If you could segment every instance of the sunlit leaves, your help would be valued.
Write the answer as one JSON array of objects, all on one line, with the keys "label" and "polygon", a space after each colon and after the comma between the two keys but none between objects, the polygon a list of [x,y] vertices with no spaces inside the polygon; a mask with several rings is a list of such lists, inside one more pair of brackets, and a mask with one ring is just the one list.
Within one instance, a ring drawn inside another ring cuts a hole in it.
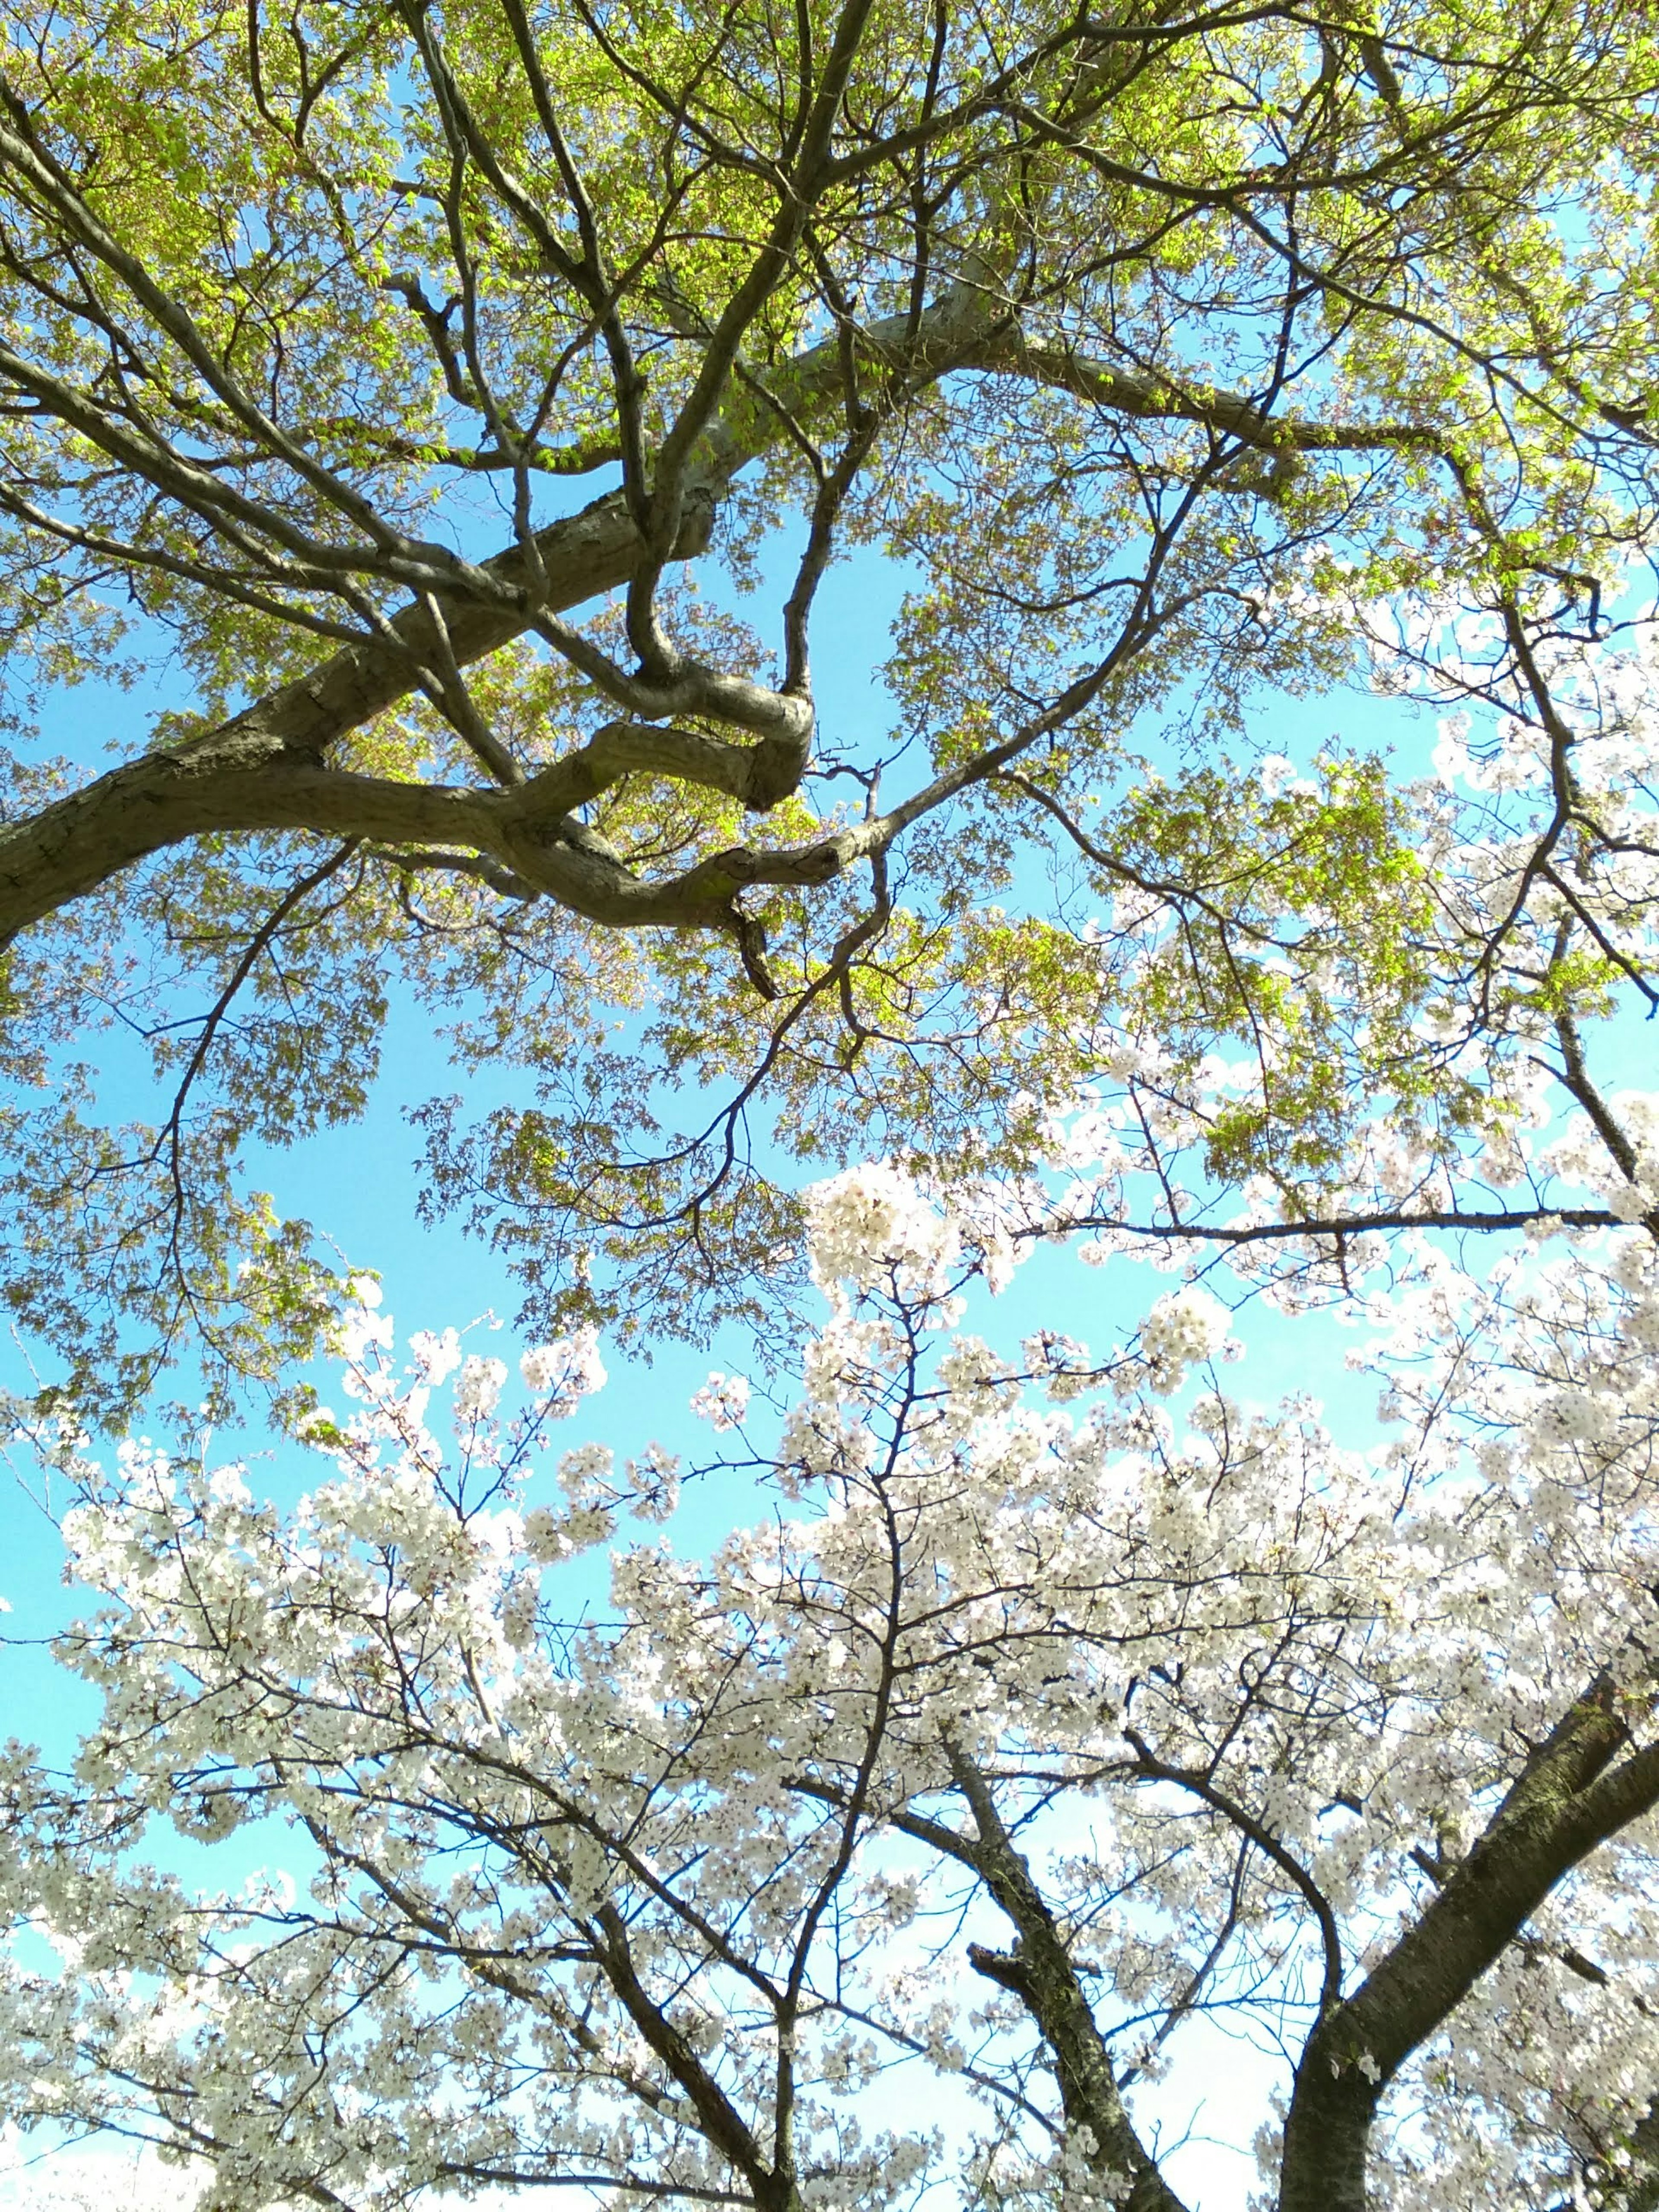
[{"label": "sunlit leaves", "polygon": [[[0,221],[0,621],[21,682],[106,673],[166,676],[170,695],[119,749],[161,765],[155,845],[118,879],[47,790],[19,788],[20,911],[96,898],[96,921],[39,926],[14,1048],[30,1082],[117,1007],[151,1048],[149,1155],[191,1068],[178,1220],[240,1221],[238,1156],[362,1109],[389,1009],[436,1018],[477,1104],[410,1100],[432,1142],[421,1206],[462,1210],[504,1242],[538,1306],[689,1327],[730,1296],[757,1316],[799,1267],[793,1184],[803,1165],[877,1151],[1024,1191],[1059,1121],[1113,1113],[1162,1231],[1235,1200],[1298,1220],[1399,1198],[1379,1177],[1447,1194],[1477,1160],[1516,1169],[1542,1060],[1581,1091],[1561,1037],[1648,982],[1652,839],[1639,766],[1605,805],[1575,769],[1610,620],[1640,622],[1651,530],[1653,20],[1628,0],[1418,6],[1375,22],[1225,9],[1109,22],[1049,6],[920,12],[895,0],[599,8],[559,0],[146,8],[75,0],[6,15]],[[1358,760],[1338,735],[1298,780],[1257,781],[1277,699],[1357,682],[1417,690],[1546,732],[1545,780],[1494,805],[1422,784],[1417,759]],[[623,713],[660,733],[661,766],[599,781],[568,817],[479,833]],[[831,636],[811,610],[822,575],[850,549],[902,558],[911,586],[891,641]],[[234,1305],[234,1263],[204,1229],[202,1273],[177,1246],[145,1313]],[[639,544],[625,605],[555,562],[599,513]],[[811,672],[855,652],[892,699],[808,736]],[[456,836],[419,841],[359,826],[354,802],[441,785]],[[352,842],[350,866],[267,948],[258,934],[322,847]],[[41,1212],[95,1276],[101,1236],[66,1177]],[[20,1311],[65,1338],[36,1258],[18,1261]],[[1141,1218],[1138,1194],[1103,1179],[1093,1211]],[[261,794],[305,784],[316,805],[259,812]],[[65,1159],[103,1144],[86,1097]],[[672,581],[682,553],[714,573],[697,595]],[[246,955],[247,1005],[210,1010]],[[121,1147],[86,1176],[114,1192]],[[611,503],[572,514],[577,478]]]}]

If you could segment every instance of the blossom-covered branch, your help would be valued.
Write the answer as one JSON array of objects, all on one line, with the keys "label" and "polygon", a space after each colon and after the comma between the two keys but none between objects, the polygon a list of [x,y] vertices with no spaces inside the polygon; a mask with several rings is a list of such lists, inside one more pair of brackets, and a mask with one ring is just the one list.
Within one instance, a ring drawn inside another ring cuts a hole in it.
[{"label": "blossom-covered branch", "polygon": [[[813,1194],[813,1263],[830,1309],[763,1471],[780,1508],[699,1562],[644,1534],[612,1550],[609,1613],[572,1618],[575,1584],[623,1522],[671,1516],[685,1472],[658,1449],[548,1448],[604,1378],[591,1334],[526,1353],[521,1410],[506,1413],[507,1367],[447,1333],[415,1336],[399,1368],[388,1321],[363,1304],[343,1346],[346,1409],[310,1418],[327,1477],[289,1513],[258,1503],[241,1470],[131,1443],[106,1476],[64,1416],[36,1441],[76,1500],[64,1522],[74,1571],[105,1602],[59,1649],[103,1700],[71,1776],[9,1754],[3,1897],[18,1936],[5,1975],[9,2111],[31,2126],[139,2134],[206,2173],[204,2207],[324,2201],[362,2211],[487,2182],[793,2209],[927,2197],[974,2206],[1082,2202],[1175,2212],[1183,2196],[1137,2109],[1198,2018],[1283,2041],[1283,2130],[1263,2098],[1263,2185],[1279,2206],[1544,2208],[1592,2189],[1643,2201],[1659,2052],[1650,1816],[1659,1798],[1653,1443],[1659,1428],[1659,1264],[1640,1225],[1609,1231],[1568,1271],[1520,1263],[1477,1281],[1424,1250],[1415,1279],[1374,1302],[1371,1352],[1395,1426],[1382,1448],[1343,1449],[1304,1402],[1255,1410],[1222,1384],[1229,1317],[1201,1288],[1175,1289],[1099,1358],[1050,1329],[1007,1360],[960,1328],[980,1233],[892,1169],[863,1169]],[[276,1872],[217,1899],[139,1863],[157,1820],[207,1845],[275,1814]],[[754,1453],[763,1411],[740,1376],[716,1376],[697,1401],[717,1434]],[[903,2112],[868,2097],[888,2075],[918,2084]]]}]

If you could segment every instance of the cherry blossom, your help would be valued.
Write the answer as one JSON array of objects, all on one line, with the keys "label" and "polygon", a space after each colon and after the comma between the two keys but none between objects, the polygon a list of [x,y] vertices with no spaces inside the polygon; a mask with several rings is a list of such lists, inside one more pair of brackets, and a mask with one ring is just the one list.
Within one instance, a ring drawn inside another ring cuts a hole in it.
[{"label": "cherry blossom", "polygon": [[[1604,1229],[1563,1258],[1524,1252],[1474,1278],[1427,1248],[1354,1308],[1389,1421],[1380,1443],[1342,1446],[1307,1401],[1252,1404],[1220,1301],[1191,1283],[1157,1298],[1129,1340],[1091,1348],[1056,1328],[1010,1355],[963,1328],[963,1268],[981,1231],[890,1165],[838,1178],[815,1195],[813,1264],[829,1304],[771,1455],[774,1510],[697,1559],[657,1531],[687,1474],[662,1450],[553,1441],[604,1378],[591,1336],[531,1350],[511,1407],[508,1364],[428,1332],[399,1366],[389,1319],[365,1305],[342,1333],[346,1419],[311,1424],[323,1477],[290,1512],[263,1504],[247,1471],[136,1439],[103,1471],[66,1413],[35,1441],[78,1501],[63,1523],[73,1573],[100,1601],[59,1650],[102,1699],[71,1772],[5,1753],[0,1881],[9,1921],[0,2108],[25,2128],[141,2137],[181,2160],[202,2212],[313,2202],[360,2211],[514,2185],[782,2211],[872,2203],[1181,2208],[1146,2104],[1203,2021],[1285,2059],[1260,2118],[1261,2203],[1281,2212],[1645,2206],[1659,2185],[1659,1256],[1643,1227]],[[146,1837],[167,1822],[206,1853],[239,1830],[292,1872],[220,1889],[146,1866]],[[760,1435],[746,1389],[720,1375],[699,1395],[720,1434]]]}]

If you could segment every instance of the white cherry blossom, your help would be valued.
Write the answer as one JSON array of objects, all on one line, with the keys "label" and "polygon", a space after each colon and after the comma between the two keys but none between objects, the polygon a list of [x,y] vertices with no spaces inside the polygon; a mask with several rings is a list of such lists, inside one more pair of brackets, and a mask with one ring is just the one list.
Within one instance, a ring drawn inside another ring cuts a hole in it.
[{"label": "white cherry blossom", "polygon": [[[249,1471],[137,1439],[102,1473],[67,1416],[38,1440],[80,1500],[64,1524],[72,1571],[100,1607],[60,1647],[102,1703],[70,1774],[11,1747],[0,1765],[0,1891],[15,1936],[0,1990],[0,2110],[33,2129],[144,2136],[179,2159],[203,2212],[320,2203],[361,2211],[519,2185],[781,2212],[877,2203],[1180,2211],[1147,2100],[1170,2089],[1199,2017],[1285,2061],[1261,2112],[1261,2203],[1281,2212],[1646,2206],[1659,2186],[1659,1257],[1645,1228],[1607,1231],[1561,1261],[1526,1253],[1476,1279],[1428,1250],[1363,1309],[1391,1424],[1382,1443],[1344,1447],[1304,1401],[1267,1410],[1218,1386],[1231,1316],[1201,1285],[1171,1290],[1120,1346],[1039,1330],[1014,1358],[949,1322],[979,1230],[887,1166],[819,1193],[813,1263],[831,1295],[773,1455],[774,1507],[700,1560],[656,1531],[684,1474],[664,1452],[549,1439],[603,1374],[590,1339],[531,1351],[513,1411],[506,1365],[428,1334],[402,1370],[382,1316],[346,1336],[348,1422],[313,1425],[324,1475],[291,1513],[264,1505]],[[210,1891],[145,1864],[147,1833],[168,1822],[207,1852],[284,1820],[293,1880]],[[594,1610],[591,1576],[610,1545],[610,1608]]]}]

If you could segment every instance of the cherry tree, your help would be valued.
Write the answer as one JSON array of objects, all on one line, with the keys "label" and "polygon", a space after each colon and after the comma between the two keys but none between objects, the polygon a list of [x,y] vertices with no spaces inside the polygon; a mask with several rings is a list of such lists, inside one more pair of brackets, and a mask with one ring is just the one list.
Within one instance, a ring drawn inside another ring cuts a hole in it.
[{"label": "cherry tree", "polygon": [[[847,2203],[1178,2208],[1144,2100],[1202,2029],[1252,2038],[1283,2060],[1260,2115],[1261,2202],[1279,2208],[1651,2206],[1659,2197],[1656,1439],[1659,1262],[1641,1224],[1602,1231],[1562,1262],[1510,1259],[1478,1280],[1425,1249],[1366,1315],[1391,1423],[1381,1444],[1340,1449],[1305,1401],[1257,1411],[1227,1389],[1231,1316],[1200,1285],[1179,1281],[1104,1355],[1042,1331],[1010,1359],[963,1329],[963,1285],[995,1237],[890,1168],[866,1167],[812,1194],[813,1261],[829,1308],[774,1443],[741,1378],[715,1375],[697,1402],[726,1455],[702,1480],[759,1479],[765,1508],[706,1560],[678,1556],[660,1533],[687,1473],[659,1449],[550,1449],[549,1432],[605,1379],[590,1334],[526,1352],[521,1410],[506,1412],[507,1368],[447,1331],[408,1340],[365,1302],[342,1346],[348,1409],[311,1423],[327,1476],[289,1512],[258,1501],[242,1469],[133,1440],[104,1473],[64,1418],[37,1439],[76,1499],[64,1524],[74,1573],[104,1601],[60,1649],[103,1702],[70,1772],[6,1754],[4,2106],[46,2132],[137,2136],[185,2163],[207,2212],[309,2203],[361,2211],[489,2189],[793,2212]],[[206,1850],[272,1815],[288,1826],[242,1838],[290,1869],[217,1890],[146,1863],[146,1837],[164,1821]],[[609,1607],[582,1610],[580,1584],[611,1547]]]}]

